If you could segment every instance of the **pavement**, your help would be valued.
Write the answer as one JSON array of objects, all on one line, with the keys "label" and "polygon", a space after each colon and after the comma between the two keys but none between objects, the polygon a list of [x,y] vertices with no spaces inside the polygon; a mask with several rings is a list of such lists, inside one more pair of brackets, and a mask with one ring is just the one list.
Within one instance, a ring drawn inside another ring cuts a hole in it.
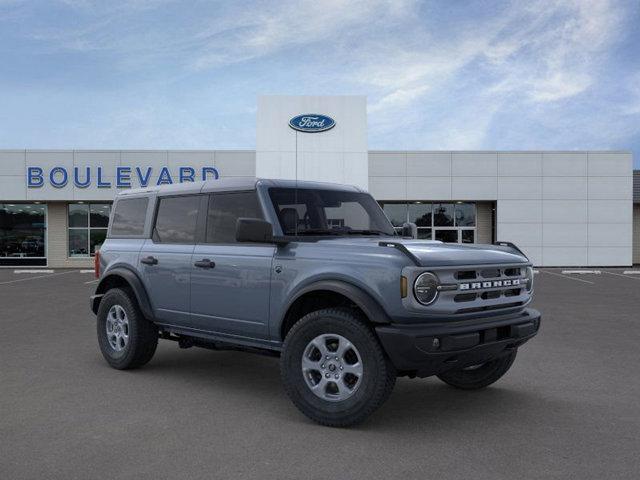
[{"label": "pavement", "polygon": [[285,395],[280,381],[277,359],[238,352],[217,352],[200,349],[180,350],[174,342],[162,342],[154,358],[144,369],[123,372],[108,368],[97,347],[94,316],[89,311],[87,299],[95,287],[91,274],[61,270],[51,274],[19,274],[0,269],[0,479],[213,479],[427,479],[638,479],[640,472],[640,275],[625,275],[622,269],[600,269],[600,274],[562,274],[560,269],[541,269],[537,275],[534,306],[544,313],[540,334],[521,349],[513,367],[501,381],[480,392],[460,392],[435,379],[400,379],[389,401],[363,425],[348,429],[333,429],[316,425],[298,412]]}]

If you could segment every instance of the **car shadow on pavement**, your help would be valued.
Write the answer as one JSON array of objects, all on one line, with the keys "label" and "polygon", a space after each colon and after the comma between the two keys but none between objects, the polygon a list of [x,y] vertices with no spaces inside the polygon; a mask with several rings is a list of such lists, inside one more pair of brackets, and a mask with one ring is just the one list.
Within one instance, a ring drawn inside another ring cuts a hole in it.
[{"label": "car shadow on pavement", "polygon": [[[505,379],[481,391],[465,391],[453,388],[432,377],[425,379],[399,378],[389,400],[371,417],[356,429],[397,430],[423,428],[428,425],[430,429],[442,428],[450,431],[452,426],[459,425],[461,429],[465,423],[481,421],[485,422],[510,420],[519,421],[530,412],[540,409],[540,397],[530,389],[523,390],[509,382],[507,373]],[[231,351],[209,351],[200,349],[174,350],[168,346],[139,372],[147,376],[161,375],[164,385],[172,383],[198,385],[201,390],[211,388],[212,397],[223,392],[234,397],[241,403],[259,397],[270,413],[277,412],[276,420],[311,425],[316,424],[297,413],[285,393],[281,383],[277,358]]]}]

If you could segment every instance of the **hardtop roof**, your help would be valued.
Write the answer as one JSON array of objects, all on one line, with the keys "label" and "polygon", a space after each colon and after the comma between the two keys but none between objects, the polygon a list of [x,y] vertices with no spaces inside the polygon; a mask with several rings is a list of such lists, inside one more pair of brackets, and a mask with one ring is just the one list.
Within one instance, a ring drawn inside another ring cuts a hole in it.
[{"label": "hardtop roof", "polygon": [[252,190],[261,185],[268,187],[311,189],[340,190],[361,192],[362,190],[354,186],[335,183],[297,180],[273,179],[266,179],[251,177],[237,177],[235,178],[224,178],[216,180],[212,180],[146,187],[128,190],[118,193],[117,197],[142,196],[151,194],[164,195],[206,193],[230,191]]}]

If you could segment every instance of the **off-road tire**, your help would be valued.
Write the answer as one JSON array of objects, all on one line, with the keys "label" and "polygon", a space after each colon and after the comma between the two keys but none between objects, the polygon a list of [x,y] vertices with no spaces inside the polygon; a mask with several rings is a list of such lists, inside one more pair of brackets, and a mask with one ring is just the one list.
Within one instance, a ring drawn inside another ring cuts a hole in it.
[{"label": "off-road tire", "polygon": [[[138,368],[149,362],[155,353],[158,342],[158,330],[156,326],[145,318],[139,308],[134,294],[129,289],[115,288],[107,291],[100,303],[97,315],[97,333],[100,349],[105,359],[113,368],[122,370]],[[116,351],[109,342],[106,331],[106,324],[108,312],[115,304],[122,307],[126,313],[128,320],[128,343],[122,351]]]},{"label": "off-road tire", "polygon": [[467,390],[475,390],[484,388],[492,384],[501,378],[510,368],[514,362],[517,354],[517,349],[513,349],[512,351],[493,360],[488,361],[475,369],[469,370],[461,369],[448,371],[437,375],[440,380],[456,388]]},{"label": "off-road tire", "polygon": [[[335,427],[346,427],[361,423],[386,401],[394,387],[397,374],[370,326],[350,309],[332,308],[315,311],[306,315],[293,325],[286,337],[280,361],[281,375],[286,392],[298,409],[309,418],[323,425]],[[311,390],[304,379],[301,364],[303,355],[311,340],[322,334],[331,334],[343,336],[356,347],[362,359],[363,373],[360,384],[351,397],[338,401],[328,401],[318,397]]]}]

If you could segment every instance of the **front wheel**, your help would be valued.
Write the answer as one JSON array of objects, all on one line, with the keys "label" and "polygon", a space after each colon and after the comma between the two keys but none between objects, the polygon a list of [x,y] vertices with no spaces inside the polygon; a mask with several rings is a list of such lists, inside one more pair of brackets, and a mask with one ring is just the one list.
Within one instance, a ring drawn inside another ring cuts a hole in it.
[{"label": "front wheel", "polygon": [[286,392],[299,410],[312,420],[327,426],[344,427],[360,423],[375,411],[389,396],[395,383],[396,372],[369,326],[347,309],[322,309],[306,315],[292,327],[285,340],[281,360],[281,374]]},{"label": "front wheel", "polygon": [[510,352],[497,358],[481,364],[467,367],[461,369],[448,371],[438,375],[438,378],[444,382],[456,388],[467,390],[474,390],[484,388],[492,384],[501,378],[510,368],[514,362],[517,354],[517,348]]}]

